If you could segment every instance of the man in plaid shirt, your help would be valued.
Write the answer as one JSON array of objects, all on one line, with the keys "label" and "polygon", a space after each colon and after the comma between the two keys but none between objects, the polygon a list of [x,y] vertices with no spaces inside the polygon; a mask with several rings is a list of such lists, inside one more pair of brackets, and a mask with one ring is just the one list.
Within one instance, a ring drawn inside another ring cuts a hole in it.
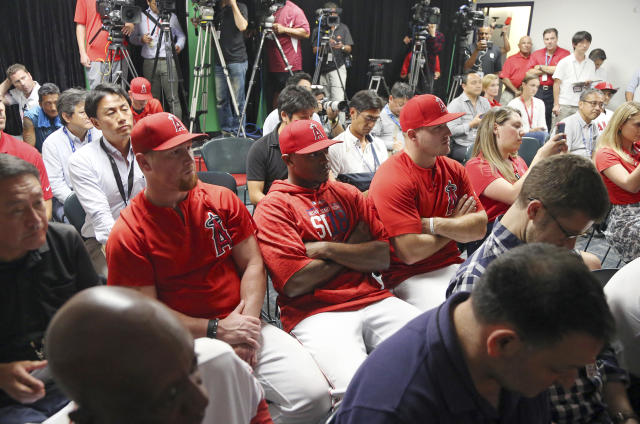
[{"label": "man in plaid shirt", "polygon": [[[458,292],[469,292],[491,262],[497,257],[522,244],[536,242],[545,242],[572,249],[575,245],[576,238],[590,228],[593,223],[603,220],[609,208],[607,191],[593,164],[588,159],[573,155],[558,155],[538,163],[528,174],[516,201],[502,217],[496,220],[492,232],[478,250],[461,265],[452,279],[447,292],[447,297]],[[624,388],[628,381],[627,373],[619,367],[613,351],[606,346],[595,362],[581,369],[574,385],[566,390],[558,384],[552,386],[549,393],[552,407],[553,423],[640,423],[634,416]]]}]

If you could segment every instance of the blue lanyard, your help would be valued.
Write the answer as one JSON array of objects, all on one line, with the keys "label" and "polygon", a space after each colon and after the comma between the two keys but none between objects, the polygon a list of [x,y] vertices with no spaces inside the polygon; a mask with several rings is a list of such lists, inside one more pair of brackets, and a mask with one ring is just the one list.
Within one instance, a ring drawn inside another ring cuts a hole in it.
[{"label": "blue lanyard", "polygon": [[385,107],[387,113],[392,121],[401,129],[401,126],[399,121],[397,117],[391,112],[389,107],[388,104]]},{"label": "blue lanyard", "polygon": [[592,155],[593,147],[593,124],[592,122],[589,126],[590,135],[589,136],[589,140],[588,144],[587,141],[584,136],[584,131],[581,131],[582,135],[583,142],[587,151],[589,157],[593,156]]},{"label": "blue lanyard", "polygon": [[551,62],[553,58],[553,55],[549,56],[548,53],[545,52],[545,65],[548,66]]},{"label": "blue lanyard", "polygon": [[[71,137],[68,132],[66,127],[63,127],[63,131],[67,137],[73,154],[74,152],[75,154],[76,148],[72,138]],[[88,141],[86,142],[90,143],[92,139],[92,136],[90,128],[87,133],[88,139]]]}]

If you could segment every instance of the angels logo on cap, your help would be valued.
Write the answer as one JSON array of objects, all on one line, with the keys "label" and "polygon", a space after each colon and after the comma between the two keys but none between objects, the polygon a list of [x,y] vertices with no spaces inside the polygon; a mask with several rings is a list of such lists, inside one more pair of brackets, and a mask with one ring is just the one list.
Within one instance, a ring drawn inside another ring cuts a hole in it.
[{"label": "angels logo on cap", "polygon": [[323,132],[320,131],[315,123],[311,123],[310,125],[310,129],[312,129],[315,140],[316,141],[318,141],[326,139],[326,136],[321,133]]},{"label": "angels logo on cap", "polygon": [[187,131],[187,130],[182,123],[176,116],[171,114],[167,114],[167,118],[173,123],[176,133],[181,132]]},{"label": "angels logo on cap", "polygon": [[140,94],[145,94],[147,93],[147,89],[145,84],[143,83],[142,85],[141,83]]},{"label": "angels logo on cap", "polygon": [[436,102],[440,107],[441,112],[443,113],[447,113],[447,109],[445,104],[444,103],[439,97],[435,97]]}]

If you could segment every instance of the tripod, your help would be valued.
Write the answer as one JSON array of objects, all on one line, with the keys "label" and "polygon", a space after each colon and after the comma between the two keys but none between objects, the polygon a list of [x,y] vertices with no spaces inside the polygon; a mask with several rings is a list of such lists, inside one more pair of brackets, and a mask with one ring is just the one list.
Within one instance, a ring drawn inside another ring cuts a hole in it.
[{"label": "tripod", "polygon": [[[129,84],[127,77],[130,70],[134,78],[138,76],[127,48],[123,46],[124,38],[122,31],[122,26],[103,25],[102,29],[96,33],[88,44],[92,43],[101,31],[107,31],[109,44],[107,56],[108,72],[103,75],[103,81],[107,76],[107,81],[120,85],[126,91]],[[119,54],[121,58],[119,70],[115,70],[114,60]]]},{"label": "tripod", "polygon": [[[206,114],[208,111],[208,86],[211,74],[211,54],[210,41],[213,39],[221,66],[223,71],[229,92],[234,113],[239,115],[237,102],[231,82],[227,65],[222,53],[218,35],[213,24],[213,12],[206,15],[202,15],[200,19],[194,67],[194,79],[189,111],[190,131],[192,131],[195,123],[199,124],[198,119],[200,115],[204,115],[203,119],[203,123],[199,130],[206,129]],[[244,128],[241,120],[237,135],[245,135]],[[198,107],[198,101],[200,97],[200,110]]]},{"label": "tripod", "polygon": [[[425,51],[427,46],[425,44],[426,36],[420,32],[415,38],[412,50],[412,55],[409,73],[408,76],[408,83],[411,87],[414,93],[432,93],[434,80],[427,62]],[[424,72],[425,64],[427,64],[427,73]],[[422,85],[419,84],[422,80]]]},{"label": "tripod", "polygon": [[369,70],[368,74],[370,77],[368,88],[370,90],[372,90],[377,94],[379,90],[381,83],[388,95],[387,96],[391,94],[388,86],[384,77],[384,65],[393,62],[389,59],[369,59]]},{"label": "tripod", "polygon": [[447,105],[456,97],[458,91],[461,87],[462,83],[462,75],[464,68],[464,63],[467,57],[465,51],[467,46],[466,37],[459,37],[457,33],[454,37],[454,53],[451,55],[457,59],[451,63],[450,74],[450,78],[454,71],[458,74],[453,76],[452,85],[448,98]]},{"label": "tripod", "polygon": [[[164,59],[166,63],[167,71],[167,80],[169,83],[169,99],[180,102],[183,111],[185,106],[182,99],[186,98],[186,94],[184,86],[184,82],[178,62],[178,58],[175,49],[175,43],[171,33],[170,21],[171,17],[170,12],[161,12],[158,21],[145,11],[143,12],[155,25],[150,35],[152,36],[155,31],[159,28],[158,44],[156,50],[151,78],[152,82],[156,75],[158,61],[160,57],[160,52],[162,47],[163,39],[169,41],[164,44],[165,54]],[[174,82],[178,83],[179,94],[174,92]],[[174,104],[170,103],[172,113],[176,114],[174,108]],[[178,117],[182,120],[182,115]],[[179,93],[183,96],[180,98]]]},{"label": "tripod", "polygon": [[383,86],[387,94],[387,96],[390,95],[390,91],[385,79],[383,75],[372,75],[370,79],[368,88],[369,90],[373,90],[376,94],[378,94],[380,87],[380,83]]},{"label": "tripod", "polygon": [[277,9],[277,6],[272,6],[270,10],[271,15],[266,18],[263,23],[263,27],[258,49],[254,60],[251,74],[247,89],[246,96],[239,122],[238,136],[241,128],[244,132],[244,123],[246,119],[246,113],[252,89],[255,83],[255,77],[260,64],[261,56],[266,37],[274,41],[282,59],[285,64],[285,70],[291,75],[293,75],[292,67],[285,55],[282,47],[276,35],[273,30],[273,24],[275,20],[274,14]]},{"label": "tripod", "polygon": [[335,60],[335,53],[330,44],[330,38],[325,31],[320,39],[320,47],[318,48],[318,52],[315,71],[312,80],[312,85],[318,84],[322,68],[330,61],[332,62],[339,79],[340,85],[346,100],[346,92],[344,83],[340,74],[338,66]]}]

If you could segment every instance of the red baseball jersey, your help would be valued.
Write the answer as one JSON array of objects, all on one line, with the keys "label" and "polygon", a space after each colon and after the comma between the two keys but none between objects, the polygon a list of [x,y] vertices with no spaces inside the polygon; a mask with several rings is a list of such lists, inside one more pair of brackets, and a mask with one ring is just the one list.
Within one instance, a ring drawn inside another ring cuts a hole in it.
[{"label": "red baseball jersey", "polygon": [[[465,166],[466,170],[475,193],[479,193],[479,198],[486,211],[488,218],[488,222],[493,222],[497,216],[504,214],[510,206],[510,205],[485,196],[484,191],[490,183],[496,180],[504,177],[500,172],[481,156],[470,159]],[[519,156],[509,158],[517,178],[522,177],[528,168],[524,160]]]},{"label": "red baseball jersey", "polygon": [[173,309],[192,317],[213,319],[226,317],[240,302],[240,279],[232,257],[232,249],[238,244],[255,233],[253,222],[244,204],[228,189],[198,182],[197,186],[189,192],[187,198],[178,205],[181,214],[172,208],[158,207],[149,202],[143,192],[139,193],[127,208],[122,211],[111,232],[106,246],[109,285],[128,286],[156,286],[158,299]]},{"label": "red baseball jersey", "polygon": [[[618,164],[623,166],[626,171],[630,173],[637,167],[640,162],[640,153],[633,155],[627,152],[634,162],[630,163],[620,157],[614,150],[605,147],[598,150],[595,156],[595,163],[596,167],[601,174],[608,191],[611,204],[631,204],[640,202],[640,192],[636,193],[629,192],[619,186],[609,179],[603,172],[607,169]],[[640,151],[640,142],[635,142],[634,146],[636,153]]]},{"label": "red baseball jersey", "polygon": [[374,211],[355,187],[335,181],[328,181],[315,190],[297,186],[282,180],[276,180],[253,215],[258,229],[258,241],[275,288],[279,294],[278,301],[281,311],[281,320],[285,331],[289,332],[304,318],[321,312],[357,310],[392,295],[381,287],[371,274],[346,269],[324,285],[307,294],[293,298],[283,295],[283,287],[293,275],[313,260],[307,256],[304,243],[317,241],[346,242],[360,221],[366,222],[374,239],[385,240],[384,230]]},{"label": "red baseball jersey", "polygon": [[161,112],[164,112],[161,104],[158,99],[153,98],[147,102],[144,109],[139,113],[136,112],[132,105],[131,109],[133,116],[134,124],[146,116]]},{"label": "red baseball jersey", "polygon": [[43,193],[44,200],[52,199],[53,195],[44,163],[40,153],[33,147],[27,143],[17,139],[1,130],[0,132],[0,153],[5,153],[22,159],[30,163],[36,167],[40,176],[40,182]]},{"label": "red baseball jersey", "polygon": [[500,78],[508,78],[515,87],[519,89],[525,76],[526,72],[530,69],[529,64],[530,56],[526,57],[522,55],[522,53],[518,52],[508,58],[505,62],[499,75]]},{"label": "red baseball jersey", "polygon": [[[459,199],[465,194],[476,197],[477,211],[484,210],[473,189],[463,166],[450,158],[439,156],[432,168],[427,169],[417,166],[405,151],[391,157],[381,165],[374,176],[369,192],[369,200],[373,203],[389,237],[394,237],[406,234],[422,234],[421,218],[426,217],[450,217],[454,212]],[[455,263],[461,263],[460,253],[455,242],[452,241],[436,253],[412,265],[404,264],[392,251],[391,265],[387,271],[383,272],[383,280],[386,287],[394,287],[409,277],[439,269]]]}]

